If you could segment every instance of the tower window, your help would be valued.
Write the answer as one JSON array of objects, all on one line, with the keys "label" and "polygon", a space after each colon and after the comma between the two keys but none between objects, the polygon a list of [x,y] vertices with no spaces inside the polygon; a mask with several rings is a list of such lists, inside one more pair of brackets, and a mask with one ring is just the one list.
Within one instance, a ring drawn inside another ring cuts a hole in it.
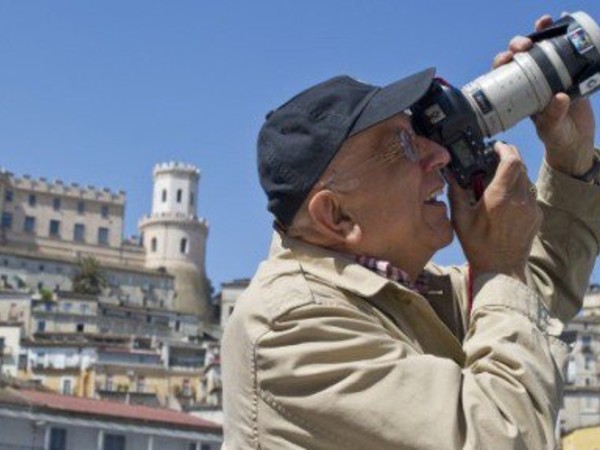
[{"label": "tower window", "polygon": [[152,252],[156,252],[157,248],[157,241],[156,237],[153,237],[151,240],[151,250]]},{"label": "tower window", "polygon": [[183,255],[184,254],[188,252],[188,242],[186,238],[182,238],[180,242],[180,251]]},{"label": "tower window", "polygon": [[177,197],[176,195],[177,203],[181,203],[182,199],[182,191],[183,190],[179,189],[177,191]]},{"label": "tower window", "polygon": [[167,201],[167,191],[168,190],[164,189],[162,191],[162,201],[163,203]]},{"label": "tower window", "polygon": [[194,206],[194,194],[192,191],[190,194],[189,200],[190,206]]}]

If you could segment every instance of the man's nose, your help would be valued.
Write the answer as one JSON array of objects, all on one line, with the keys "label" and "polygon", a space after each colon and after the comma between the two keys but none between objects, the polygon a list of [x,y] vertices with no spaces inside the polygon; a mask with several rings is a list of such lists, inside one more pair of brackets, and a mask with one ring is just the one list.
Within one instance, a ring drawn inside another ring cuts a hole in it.
[{"label": "man's nose", "polygon": [[450,155],[446,148],[435,142],[427,138],[423,138],[421,144],[421,149],[422,155],[421,160],[421,164],[424,171],[432,171],[441,169],[447,165],[450,161]]}]

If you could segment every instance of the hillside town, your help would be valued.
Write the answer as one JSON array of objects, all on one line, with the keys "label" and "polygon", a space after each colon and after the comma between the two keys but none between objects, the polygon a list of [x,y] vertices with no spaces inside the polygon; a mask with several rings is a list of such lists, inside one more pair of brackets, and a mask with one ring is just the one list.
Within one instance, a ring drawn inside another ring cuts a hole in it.
[{"label": "hillside town", "polygon": [[[33,433],[2,433],[0,448],[113,449],[137,448],[210,450],[221,447],[222,427],[219,340],[222,331],[221,312],[229,313],[241,284],[229,283],[215,296],[206,275],[205,258],[208,223],[197,215],[197,194],[200,171],[191,165],[168,163],[155,166],[152,211],[139,221],[139,235],[124,239],[125,194],[108,189],[14,175],[4,170],[0,173],[0,209],[2,213],[0,236],[0,422],[2,429],[34,429]],[[229,306],[220,309],[219,299]]]},{"label": "hillside town", "polygon": [[[195,166],[174,162],[155,165],[151,212],[139,220],[139,235],[124,238],[126,194],[108,189],[16,175],[4,170],[0,171],[0,209],[2,213],[0,237],[0,428],[16,431],[2,434],[0,448],[67,450],[72,448],[118,450],[129,448],[158,449],[215,450],[222,445],[222,422],[219,344],[223,328],[235,306],[236,300],[250,282],[246,279],[232,280],[215,289],[206,275],[205,254],[209,225],[197,212],[199,171]],[[600,422],[600,285],[590,285],[582,311],[562,335],[572,346],[564,404],[557,432],[564,436],[564,448],[584,434],[597,439]]]}]

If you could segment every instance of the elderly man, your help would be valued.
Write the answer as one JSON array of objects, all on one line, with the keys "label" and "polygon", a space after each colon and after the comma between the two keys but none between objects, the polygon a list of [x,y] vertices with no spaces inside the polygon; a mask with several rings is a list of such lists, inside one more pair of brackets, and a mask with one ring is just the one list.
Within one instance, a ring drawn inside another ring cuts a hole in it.
[{"label": "elderly man", "polygon": [[[450,160],[446,149],[413,131],[407,109],[426,93],[434,75],[430,69],[380,89],[342,76],[309,88],[268,115],[257,142],[261,182],[277,222],[269,257],[260,267],[247,291],[239,300],[223,338],[225,444],[228,449],[513,449],[555,448],[555,423],[560,403],[565,346],[555,337],[579,308],[600,242],[600,187],[581,177],[598,163],[593,149],[594,121],[589,103],[583,100],[570,104],[567,96],[559,93],[534,121],[547,153],[534,191],[516,148],[498,142],[499,167],[483,196],[477,203],[450,178],[451,223],[445,205],[437,199],[445,184],[439,173]],[[444,269],[428,262],[435,252],[450,243],[455,230],[469,265]],[[495,62],[500,65],[531,45],[528,39],[518,37]],[[549,17],[537,23],[538,29],[549,24]]]}]

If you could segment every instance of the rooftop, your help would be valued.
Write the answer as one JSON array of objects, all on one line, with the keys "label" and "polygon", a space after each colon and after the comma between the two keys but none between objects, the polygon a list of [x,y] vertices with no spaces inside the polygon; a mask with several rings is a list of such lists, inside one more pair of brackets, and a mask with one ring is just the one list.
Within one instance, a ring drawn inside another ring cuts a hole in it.
[{"label": "rooftop", "polygon": [[152,423],[196,430],[222,433],[222,428],[218,424],[184,413],[164,408],[134,405],[130,405],[114,401],[100,400],[69,396],[53,393],[22,389],[5,388],[0,390],[0,407],[10,405],[17,405],[27,407],[34,410],[58,413],[75,414],[80,417],[86,416],[90,417],[116,421],[125,421],[140,423]]}]

